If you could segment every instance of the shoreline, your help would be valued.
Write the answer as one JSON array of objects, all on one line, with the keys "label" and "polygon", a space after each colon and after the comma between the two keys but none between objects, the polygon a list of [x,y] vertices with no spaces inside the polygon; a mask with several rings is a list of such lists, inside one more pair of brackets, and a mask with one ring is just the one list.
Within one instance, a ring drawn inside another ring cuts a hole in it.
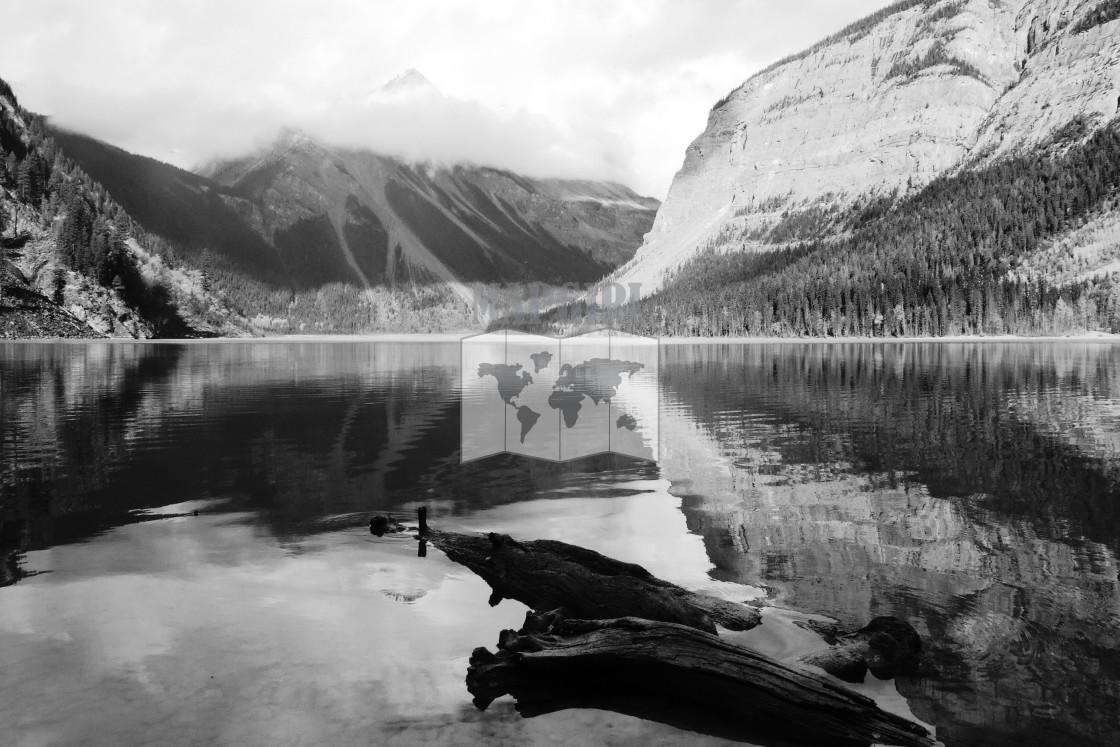
[{"label": "shoreline", "polygon": [[[710,344],[892,344],[945,343],[1030,343],[1049,342],[1120,344],[1120,334],[1096,332],[1077,335],[1059,336],[1018,336],[1012,335],[990,336],[894,337],[670,337],[655,338],[663,345]],[[391,343],[432,342],[443,343],[458,342],[481,333],[383,333],[363,335],[292,335],[253,337],[228,337],[177,339],[86,338],[30,338],[0,339],[0,343],[20,343],[51,344],[55,343],[86,344],[98,342],[148,344],[230,344],[237,343],[266,344],[307,343],[316,344],[365,342],[372,343],[382,342]]]},{"label": "shoreline", "polygon": [[929,343],[1025,343],[1048,342],[1083,342],[1120,343],[1120,334],[1102,333],[1098,332],[1064,336],[1035,336],[995,335],[991,336],[969,335],[931,337],[746,337],[671,337],[659,338],[661,344],[718,344],[722,343],[741,344],[837,344],[856,343],[860,344]]}]

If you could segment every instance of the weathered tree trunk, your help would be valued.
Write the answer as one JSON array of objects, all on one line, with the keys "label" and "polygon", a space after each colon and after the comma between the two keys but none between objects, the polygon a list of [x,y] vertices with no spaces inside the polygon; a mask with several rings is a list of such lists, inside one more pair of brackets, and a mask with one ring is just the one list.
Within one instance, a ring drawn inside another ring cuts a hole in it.
[{"label": "weathered tree trunk", "polygon": [[[491,605],[511,597],[544,614],[530,613],[521,631],[502,631],[496,654],[479,647],[471,657],[466,683],[479,709],[505,694],[513,695],[523,716],[533,716],[569,708],[607,709],[713,735],[768,745],[933,745],[924,727],[879,709],[876,703],[807,668],[794,668],[715,636],[717,625],[736,630],[750,629],[762,621],[757,609],[691,592],[655,577],[637,565],[621,562],[583,548],[550,540],[518,542],[503,534],[467,535],[427,529],[418,535],[484,579],[492,588]],[[878,676],[904,665],[921,647],[914,629],[893,619],[878,619],[810,662],[851,681],[871,668]]]},{"label": "weathered tree trunk", "polygon": [[718,625],[733,630],[747,630],[759,624],[761,616],[755,608],[693,592],[655,577],[640,566],[615,560],[588,549],[552,540],[519,542],[502,534],[470,535],[430,530],[421,535],[453,560],[472,570],[489,584],[493,591],[490,602],[494,606],[504,598],[515,599],[538,611],[565,607],[573,617],[588,619],[634,617],[685,625],[714,634]]},{"label": "weathered tree trunk", "polygon": [[924,727],[882,710],[870,699],[850,691],[822,675],[790,667],[690,626],[630,618],[592,621],[567,618],[560,610],[540,615],[529,614],[521,631],[502,631],[496,654],[480,647],[472,653],[466,684],[480,710],[502,695],[512,694],[522,715],[528,717],[570,708],[601,708],[708,734],[766,745],[933,745]]},{"label": "weathered tree trunk", "polygon": [[898,675],[910,673],[918,669],[921,646],[920,636],[911,625],[895,617],[876,617],[867,626],[851,633],[824,635],[831,648],[803,656],[798,661],[820,668],[846,682],[863,683],[868,670],[879,679],[890,679]]}]

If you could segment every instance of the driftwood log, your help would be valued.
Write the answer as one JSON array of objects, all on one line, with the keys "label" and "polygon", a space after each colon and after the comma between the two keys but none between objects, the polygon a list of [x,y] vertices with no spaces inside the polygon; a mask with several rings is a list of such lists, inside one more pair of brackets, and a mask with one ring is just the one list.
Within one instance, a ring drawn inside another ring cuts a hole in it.
[{"label": "driftwood log", "polygon": [[829,631],[814,627],[831,647],[825,650],[802,656],[799,661],[820,668],[844,681],[862,684],[869,670],[877,679],[888,679],[916,671],[919,665],[922,646],[920,636],[910,624],[895,617],[875,617],[867,626],[850,633],[840,633],[834,629]]},{"label": "driftwood log", "polygon": [[517,700],[517,710],[526,718],[569,708],[600,708],[631,715],[706,734],[764,745],[933,745],[924,727],[882,710],[871,699],[852,692],[822,674],[792,668],[690,626],[632,618],[591,621],[567,618],[562,610],[539,615],[529,614],[521,631],[502,631],[496,653],[478,647],[471,656],[466,683],[477,707],[484,710],[495,699],[508,693]]},{"label": "driftwood log", "polygon": [[714,634],[717,625],[736,631],[752,629],[761,622],[761,614],[752,607],[689,591],[654,576],[640,566],[615,560],[594,551],[557,541],[543,540],[519,542],[503,534],[469,535],[428,529],[419,536],[445,553],[450,559],[467,567],[486,581],[493,590],[489,603],[496,606],[503,598],[514,599],[537,611],[566,608],[573,617],[587,619],[630,617],[684,625]]},{"label": "driftwood log", "polygon": [[[519,542],[502,534],[470,535],[432,530],[424,524],[419,534],[422,547],[428,542],[484,579],[491,588],[490,605],[510,597],[532,608],[521,630],[501,632],[496,654],[479,647],[472,655],[466,681],[477,707],[485,710],[494,699],[509,694],[516,698],[518,711],[526,718],[569,708],[602,708],[707,734],[765,745],[933,745],[924,727],[881,710],[874,701],[807,667],[790,666],[717,637],[717,626],[744,631],[762,622],[755,608],[688,591],[655,577],[640,566],[618,561],[581,547],[550,540]],[[861,631],[828,641],[838,645],[812,663],[831,672],[851,674],[859,665],[881,674],[889,670],[886,651],[903,661],[903,649],[921,641],[878,619]]]}]

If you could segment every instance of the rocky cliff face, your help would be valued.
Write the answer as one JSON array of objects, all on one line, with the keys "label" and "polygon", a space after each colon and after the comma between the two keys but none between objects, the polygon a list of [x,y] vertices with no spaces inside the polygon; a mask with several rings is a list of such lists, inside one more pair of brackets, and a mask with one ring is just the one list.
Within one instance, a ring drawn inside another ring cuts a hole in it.
[{"label": "rocky cliff face", "polygon": [[642,282],[646,291],[658,288],[681,263],[706,246],[750,250],[766,246],[766,233],[784,214],[819,207],[847,207],[871,195],[883,196],[918,188],[938,176],[1044,145],[1073,121],[1082,137],[1113,118],[1120,107],[1120,23],[1113,4],[1103,0],[907,0],[852,26],[813,48],[752,77],[713,108],[706,128],[687,150],[684,162],[641,250],[616,275],[624,282]]}]

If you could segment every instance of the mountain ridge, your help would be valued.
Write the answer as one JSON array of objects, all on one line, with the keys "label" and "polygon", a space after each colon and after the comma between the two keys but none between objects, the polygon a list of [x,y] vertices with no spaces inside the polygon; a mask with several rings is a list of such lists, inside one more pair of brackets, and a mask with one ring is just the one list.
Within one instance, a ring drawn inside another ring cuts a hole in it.
[{"label": "mountain ridge", "polygon": [[[186,243],[202,243],[246,266],[256,263],[264,277],[286,276],[300,288],[328,282],[356,282],[367,287],[408,277],[447,282],[593,282],[631,256],[651,224],[658,203],[618,184],[581,180],[528,178],[502,169],[481,166],[416,164],[366,150],[330,147],[297,130],[287,130],[269,146],[236,159],[212,162],[191,173],[129,154],[87,137],[59,130],[54,133],[61,146],[158,232],[170,232]],[[225,241],[209,228],[222,225],[221,233],[241,236],[236,242]],[[364,248],[354,253],[349,246],[354,236]],[[158,201],[169,194],[180,206]],[[146,209],[143,201],[155,199],[158,204]]]},{"label": "mountain ridge", "polygon": [[[83,298],[72,311],[103,334],[164,335],[193,323],[202,334],[233,334],[290,332],[473,331],[486,323],[494,285],[591,283],[631,256],[651,224],[658,204],[620,184],[584,180],[532,178],[492,167],[417,163],[370,151],[324,145],[299,130],[287,129],[271,145],[237,159],[210,164],[196,173],[129,152],[85,135],[52,126],[46,118],[21,110],[6,84],[0,96],[4,158],[0,181],[18,192],[37,229],[21,262],[74,265],[64,294],[43,285],[44,298]],[[127,315],[110,286],[119,261],[129,279],[140,269],[159,287],[155,328]],[[75,217],[81,218],[77,239],[62,239]],[[65,182],[84,185],[78,205]],[[28,171],[35,189],[16,183]],[[81,261],[62,256],[73,249]]]},{"label": "mountain ridge", "polygon": [[[1078,116],[1086,119],[1086,136],[1105,124],[1120,108],[1120,45],[1117,18],[1092,14],[1109,3],[1080,0],[908,0],[888,7],[805,50],[756,73],[713,107],[704,131],[692,143],[647,239],[631,261],[614,274],[619,282],[642,282],[650,291],[660,287],[686,261],[707,246],[728,250],[766,250],[769,243],[757,237],[788,212],[822,207],[848,208],[863,198],[914,191],[940,175],[981,167],[1024,150],[1035,149]],[[1090,17],[1102,22],[1081,28]]]}]

